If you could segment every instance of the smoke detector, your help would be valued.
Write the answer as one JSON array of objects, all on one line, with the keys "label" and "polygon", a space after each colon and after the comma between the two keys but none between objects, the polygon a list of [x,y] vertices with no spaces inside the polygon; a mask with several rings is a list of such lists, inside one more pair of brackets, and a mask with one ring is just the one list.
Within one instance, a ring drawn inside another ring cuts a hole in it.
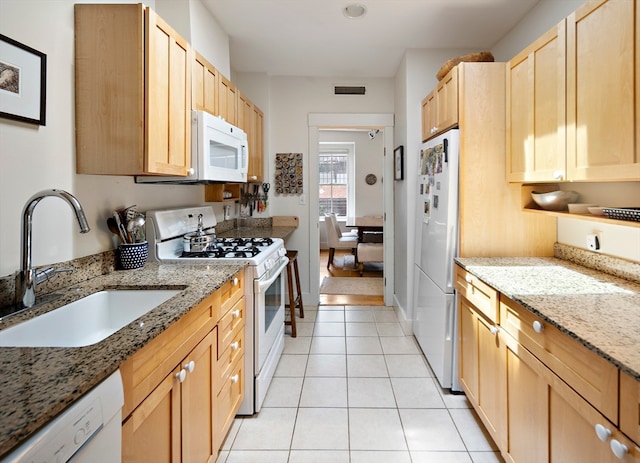
[{"label": "smoke detector", "polygon": [[367,10],[363,5],[359,4],[351,4],[343,8],[343,13],[347,18],[352,19],[357,19],[361,18],[365,15]]}]

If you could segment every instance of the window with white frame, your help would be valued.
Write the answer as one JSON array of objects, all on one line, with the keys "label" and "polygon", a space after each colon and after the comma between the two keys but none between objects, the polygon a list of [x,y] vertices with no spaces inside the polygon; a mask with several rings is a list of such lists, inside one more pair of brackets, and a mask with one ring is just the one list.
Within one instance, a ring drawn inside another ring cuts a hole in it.
[{"label": "window with white frame", "polygon": [[319,148],[318,174],[319,178],[319,217],[323,218],[325,213],[332,212],[339,216],[353,215],[355,199],[354,177],[355,167],[354,143],[320,143]]}]

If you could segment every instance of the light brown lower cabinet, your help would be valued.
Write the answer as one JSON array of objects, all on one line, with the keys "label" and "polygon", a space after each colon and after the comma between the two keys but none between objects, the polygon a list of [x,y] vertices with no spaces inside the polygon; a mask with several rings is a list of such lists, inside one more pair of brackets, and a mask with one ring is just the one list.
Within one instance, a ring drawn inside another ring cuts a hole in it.
[{"label": "light brown lower cabinet", "polygon": [[[507,462],[516,463],[602,463],[615,462],[640,463],[640,448],[634,440],[640,433],[640,382],[621,372],[614,366],[572,338],[538,319],[530,311],[502,295],[461,268],[456,267],[456,289],[458,293],[459,333],[459,366],[460,382],[469,400]],[[500,312],[495,314],[495,298],[499,301]]]},{"label": "light brown lower cabinet", "polygon": [[[504,334],[507,365],[507,427],[508,445],[502,452],[508,462],[533,463],[626,462],[631,463],[640,461],[640,449],[600,413],[526,349],[508,334]],[[614,450],[619,452],[620,458],[614,454]],[[596,426],[601,436],[596,434]]]},{"label": "light brown lower cabinet", "polygon": [[503,356],[504,348],[497,326],[491,321],[464,297],[459,297],[460,329],[460,381],[470,401],[481,418],[491,436],[498,445],[504,445],[505,431],[506,405],[505,383],[499,379],[505,377]]},{"label": "light brown lower cabinet", "polygon": [[122,431],[123,463],[153,462],[158,463],[212,463],[216,461],[219,449],[229,429],[243,398],[244,384],[244,332],[245,320],[244,275],[242,271],[207,298],[123,363],[120,368],[123,380],[125,396]]},{"label": "light brown lower cabinet", "polygon": [[196,347],[152,392],[133,412],[123,423],[123,462],[136,462],[151,461],[155,463],[168,462],[214,462],[218,454],[214,444],[213,416],[214,398],[212,393],[213,371],[216,360],[216,342],[217,328],[213,329]]}]

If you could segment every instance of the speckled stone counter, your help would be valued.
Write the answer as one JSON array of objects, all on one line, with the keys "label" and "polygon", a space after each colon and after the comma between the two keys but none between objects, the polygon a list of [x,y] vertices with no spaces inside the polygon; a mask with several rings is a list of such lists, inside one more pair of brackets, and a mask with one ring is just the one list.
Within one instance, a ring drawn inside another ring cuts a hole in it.
[{"label": "speckled stone counter", "polygon": [[640,284],[567,261],[556,258],[457,258],[456,262],[478,278],[556,327],[640,381]]},{"label": "speckled stone counter", "polygon": [[103,289],[182,289],[180,293],[99,343],[82,348],[0,348],[0,457],[6,453],[62,411],[73,402],[116,370],[121,363],[176,321],[245,267],[244,263],[214,263],[204,264],[167,264],[147,263],[143,269],[111,272],[56,291],[61,297],[52,302],[13,316],[2,322],[1,327],[5,328],[25,319],[35,316]]}]

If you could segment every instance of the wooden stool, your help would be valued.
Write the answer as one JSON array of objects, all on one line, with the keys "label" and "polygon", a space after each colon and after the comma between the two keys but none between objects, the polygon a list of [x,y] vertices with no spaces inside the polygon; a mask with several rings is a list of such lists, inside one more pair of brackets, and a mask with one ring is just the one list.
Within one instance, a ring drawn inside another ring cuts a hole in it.
[{"label": "wooden stool", "polygon": [[[292,337],[297,337],[295,315],[296,308],[298,308],[300,312],[300,318],[304,318],[303,304],[297,259],[298,251],[288,250],[286,254],[289,259],[289,262],[287,266],[287,278],[289,298],[290,321],[285,321],[285,325],[291,325],[292,329]],[[296,290],[297,294],[294,298],[293,280],[294,274],[295,276]]]}]

